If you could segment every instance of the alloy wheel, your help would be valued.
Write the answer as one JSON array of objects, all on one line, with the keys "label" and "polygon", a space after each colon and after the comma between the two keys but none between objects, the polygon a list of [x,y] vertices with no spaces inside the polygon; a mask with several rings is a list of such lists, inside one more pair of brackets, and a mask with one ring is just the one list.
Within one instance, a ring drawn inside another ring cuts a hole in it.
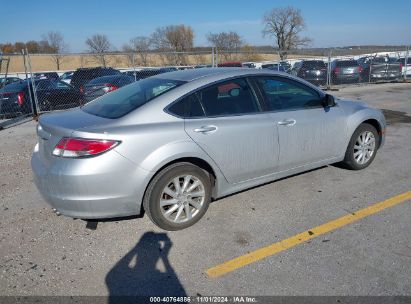
[{"label": "alloy wheel", "polygon": [[159,203],[162,214],[167,221],[174,223],[181,223],[189,221],[196,217],[204,205],[205,197],[205,188],[201,180],[193,175],[183,175],[173,178],[166,186],[162,192]]},{"label": "alloy wheel", "polygon": [[363,165],[369,162],[373,155],[375,151],[376,141],[375,142],[375,137],[373,133],[369,131],[365,131],[360,134],[356,141],[353,149],[354,149],[353,153],[354,159],[359,165]]}]

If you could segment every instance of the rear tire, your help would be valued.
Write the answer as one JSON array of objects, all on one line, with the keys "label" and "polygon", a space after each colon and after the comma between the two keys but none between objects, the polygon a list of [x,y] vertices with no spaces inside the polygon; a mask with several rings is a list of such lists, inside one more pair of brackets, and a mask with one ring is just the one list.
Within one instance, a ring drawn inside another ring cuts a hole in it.
[{"label": "rear tire", "polygon": [[153,223],[162,229],[172,231],[184,229],[194,224],[200,220],[207,211],[211,198],[211,185],[210,178],[206,172],[200,168],[190,163],[177,163],[167,167],[159,172],[152,180],[147,188],[143,201],[143,206],[145,211]]},{"label": "rear tire", "polygon": [[371,164],[375,157],[379,146],[379,136],[377,131],[374,126],[367,123],[363,123],[356,129],[351,138],[347,148],[343,162],[344,166],[352,170],[359,170],[363,169],[367,167]]}]

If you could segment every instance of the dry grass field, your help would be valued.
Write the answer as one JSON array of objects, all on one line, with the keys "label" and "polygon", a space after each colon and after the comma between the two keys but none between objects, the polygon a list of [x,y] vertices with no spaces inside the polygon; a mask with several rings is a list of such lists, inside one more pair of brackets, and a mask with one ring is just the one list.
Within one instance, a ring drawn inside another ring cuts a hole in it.
[{"label": "dry grass field", "polygon": [[[95,56],[86,54],[87,55],[65,55],[60,58],[60,71],[73,70],[84,67],[89,67],[102,66],[101,59]],[[56,62],[52,55],[30,55],[32,70],[33,72],[44,71],[52,71],[57,70]],[[124,54],[113,54],[105,56],[106,65],[116,68],[125,68],[133,66],[132,57]],[[230,59],[230,61],[265,61],[278,60],[279,56],[275,54],[255,54],[233,54]],[[186,65],[209,64],[213,63],[211,54],[206,54],[194,54],[186,55],[184,58]],[[174,65],[166,55],[156,54],[153,53],[148,55],[146,66],[161,66]],[[11,56],[8,73],[15,73],[24,72],[24,64],[22,56]],[[142,62],[137,54],[135,57],[135,66],[143,66]],[[226,61],[223,57],[219,57],[220,62]],[[289,59],[297,58],[297,56],[289,56]]]}]

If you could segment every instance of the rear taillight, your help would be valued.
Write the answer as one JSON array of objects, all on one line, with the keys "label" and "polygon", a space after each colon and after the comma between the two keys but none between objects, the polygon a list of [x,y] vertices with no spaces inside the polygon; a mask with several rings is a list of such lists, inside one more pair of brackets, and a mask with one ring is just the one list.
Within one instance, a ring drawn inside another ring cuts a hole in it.
[{"label": "rear taillight", "polygon": [[79,90],[80,90],[81,93],[84,93],[84,86],[80,86]]},{"label": "rear taillight", "polygon": [[20,92],[18,93],[17,94],[17,100],[19,105],[22,106],[24,102],[24,92]]},{"label": "rear taillight", "polygon": [[358,72],[361,73],[363,72],[363,70],[362,66],[358,66]]},{"label": "rear taillight", "polygon": [[105,84],[105,88],[104,86],[103,91],[107,93],[110,92],[114,91],[114,90],[118,89],[118,86],[111,84]]},{"label": "rear taillight", "polygon": [[401,62],[400,64],[400,68],[401,72],[404,66]]},{"label": "rear taillight", "polygon": [[53,155],[61,157],[75,158],[95,156],[106,152],[118,145],[121,142],[110,140],[95,140],[75,138],[62,138],[56,146],[53,151]]},{"label": "rear taillight", "polygon": [[339,74],[341,71],[342,70],[338,67],[337,66],[334,70],[335,75],[336,74]]}]

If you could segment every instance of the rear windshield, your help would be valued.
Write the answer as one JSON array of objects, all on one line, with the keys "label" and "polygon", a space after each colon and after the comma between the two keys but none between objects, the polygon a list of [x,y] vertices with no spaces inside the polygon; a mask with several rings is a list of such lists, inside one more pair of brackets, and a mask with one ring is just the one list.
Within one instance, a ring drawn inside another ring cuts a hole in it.
[{"label": "rear windshield", "polygon": [[112,82],[116,81],[120,79],[118,76],[102,76],[104,77],[99,77],[92,80],[88,83],[88,85],[103,84],[111,81]]},{"label": "rear windshield", "polygon": [[83,106],[82,109],[86,112],[101,117],[113,119],[121,117],[138,108],[144,104],[166,92],[167,92],[184,83],[183,81],[155,78],[149,78],[147,79],[141,80],[132,84],[105,95]]},{"label": "rear windshield", "polygon": [[324,62],[322,61],[307,61],[303,62],[303,67],[308,68],[326,68],[326,66]]},{"label": "rear windshield", "polygon": [[336,64],[337,67],[354,67],[358,66],[358,62],[354,60],[346,60],[342,61],[337,61]]},{"label": "rear windshield", "polygon": [[11,83],[7,85],[2,89],[0,91],[3,92],[17,92],[23,90],[27,85],[27,81],[25,80],[23,81],[19,81]]}]

